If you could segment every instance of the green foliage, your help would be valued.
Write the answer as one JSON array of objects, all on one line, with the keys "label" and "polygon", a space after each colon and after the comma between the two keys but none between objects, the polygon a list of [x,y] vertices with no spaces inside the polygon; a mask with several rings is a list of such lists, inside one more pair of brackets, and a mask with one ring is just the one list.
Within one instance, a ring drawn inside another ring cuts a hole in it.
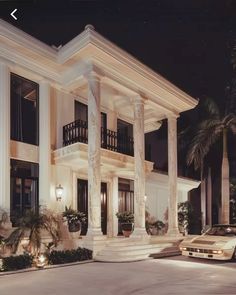
[{"label": "green foliage", "polygon": [[13,253],[15,253],[21,240],[29,233],[29,242],[27,251],[32,253],[37,254],[40,248],[41,244],[41,231],[46,230],[50,235],[55,245],[56,246],[60,238],[59,225],[59,220],[58,216],[54,215],[48,211],[44,213],[36,212],[32,210],[28,210],[23,217],[18,220],[17,228],[11,233],[9,237],[4,240],[6,246],[12,248]]},{"label": "green foliage", "polygon": [[2,266],[0,270],[1,271],[13,271],[21,269],[30,268],[32,265],[33,260],[33,256],[28,254],[22,254],[24,255],[12,256],[6,257],[2,259]]},{"label": "green foliage", "polygon": [[190,225],[193,223],[194,215],[194,211],[192,206],[190,202],[188,201],[184,202],[178,203],[178,221],[179,227],[183,229],[185,232],[189,230]]},{"label": "green foliage", "polygon": [[[180,133],[180,142],[184,146],[188,146],[186,161],[189,167],[193,163],[195,170],[203,169],[203,164],[213,145],[217,143],[219,139],[223,140],[223,137],[227,138],[229,132],[236,134],[236,114],[231,102],[233,99],[229,93],[226,99],[225,107],[222,109],[215,103],[213,99],[207,97],[201,100],[198,106],[198,110],[199,114],[200,122],[197,124],[188,128]],[[224,144],[223,147],[225,155],[227,152],[227,144]]]},{"label": "green foliage", "polygon": [[150,223],[150,226],[157,228],[158,230],[162,230],[165,226],[165,224],[160,220],[158,220],[152,223]]},{"label": "green foliage", "polygon": [[116,215],[117,217],[119,222],[126,223],[133,223],[134,221],[134,214],[131,212],[126,211],[122,212],[117,212]]},{"label": "green foliage", "polygon": [[91,260],[92,258],[92,251],[88,249],[79,247],[78,249],[74,250],[54,251],[53,251],[47,255],[48,263],[51,264],[61,264],[74,262],[87,260]]},{"label": "green foliage", "polygon": [[234,178],[233,177],[230,181],[230,223],[235,224],[236,224],[236,179]]},{"label": "green foliage", "polygon": [[78,221],[82,222],[80,223],[85,223],[86,221],[86,217],[85,213],[72,209],[70,205],[70,207],[65,206],[65,211],[62,213],[64,218],[65,217],[66,217],[68,222],[68,223],[72,223]]}]

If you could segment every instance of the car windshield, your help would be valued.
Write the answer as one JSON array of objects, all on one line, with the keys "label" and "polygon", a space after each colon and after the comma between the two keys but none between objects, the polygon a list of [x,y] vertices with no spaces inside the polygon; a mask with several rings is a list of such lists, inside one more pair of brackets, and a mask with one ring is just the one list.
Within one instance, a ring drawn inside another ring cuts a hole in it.
[{"label": "car windshield", "polygon": [[213,227],[206,231],[205,235],[222,236],[235,236],[236,234],[236,227],[228,226],[213,226]]}]

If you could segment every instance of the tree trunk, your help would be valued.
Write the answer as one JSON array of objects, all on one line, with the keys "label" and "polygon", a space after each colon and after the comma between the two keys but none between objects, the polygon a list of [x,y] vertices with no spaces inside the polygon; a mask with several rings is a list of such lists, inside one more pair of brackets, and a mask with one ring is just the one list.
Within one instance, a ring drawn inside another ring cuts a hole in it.
[{"label": "tree trunk", "polygon": [[227,139],[227,129],[223,129],[223,154],[222,163],[221,174],[222,172],[221,181],[221,215],[220,222],[223,224],[228,224],[230,221],[230,209],[230,193],[229,186],[230,188],[229,175],[229,165],[228,158]]},{"label": "tree trunk", "polygon": [[203,169],[203,165],[201,165],[201,188],[200,186],[201,190],[201,222],[202,228],[203,230],[206,225],[206,180],[204,176]]},{"label": "tree trunk", "polygon": [[211,169],[209,166],[208,170],[207,185],[207,222],[206,220],[207,225],[211,226],[212,224],[212,184],[211,173]]}]

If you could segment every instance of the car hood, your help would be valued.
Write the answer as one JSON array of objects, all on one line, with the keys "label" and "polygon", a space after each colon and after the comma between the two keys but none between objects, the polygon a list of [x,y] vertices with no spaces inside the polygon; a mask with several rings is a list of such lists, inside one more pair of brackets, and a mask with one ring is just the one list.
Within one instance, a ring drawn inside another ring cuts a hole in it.
[{"label": "car hood", "polygon": [[203,236],[193,238],[192,240],[188,241],[190,243],[194,245],[194,244],[203,245],[201,246],[208,245],[212,245],[212,246],[217,243],[226,243],[232,240],[232,239],[236,239],[236,237],[230,237],[218,236],[202,235]]}]

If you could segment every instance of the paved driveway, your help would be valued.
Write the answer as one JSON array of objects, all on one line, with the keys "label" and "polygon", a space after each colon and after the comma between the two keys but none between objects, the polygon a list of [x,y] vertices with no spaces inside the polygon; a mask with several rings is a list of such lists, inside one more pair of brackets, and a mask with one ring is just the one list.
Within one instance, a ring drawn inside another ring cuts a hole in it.
[{"label": "paved driveway", "polygon": [[140,294],[144,295],[153,294],[223,294],[236,294],[236,263],[231,263],[208,261],[185,258],[179,257],[160,259],[131,263],[92,263],[46,270],[9,275],[0,277],[0,295],[80,295],[91,294],[105,295],[109,294],[116,295]]}]

